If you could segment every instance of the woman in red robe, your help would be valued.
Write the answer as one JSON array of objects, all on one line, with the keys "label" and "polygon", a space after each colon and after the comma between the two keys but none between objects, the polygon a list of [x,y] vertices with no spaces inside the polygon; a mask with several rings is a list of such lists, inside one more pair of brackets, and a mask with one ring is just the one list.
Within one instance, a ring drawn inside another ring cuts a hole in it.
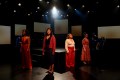
[{"label": "woman in red robe", "polygon": [[82,48],[81,61],[85,64],[89,64],[91,60],[90,52],[89,43],[88,35],[87,32],[84,36],[84,37],[82,41]]},{"label": "woman in red robe", "polygon": [[67,37],[66,41],[65,39],[65,43],[66,57],[66,67],[67,69],[72,68],[74,68],[75,64],[75,43],[73,39],[73,35],[72,34],[68,34]]},{"label": "woman in red robe", "polygon": [[32,63],[30,51],[30,36],[28,36],[28,34],[27,30],[23,30],[22,32],[21,45],[20,51],[21,51],[22,64],[22,68],[25,69],[32,69]]}]

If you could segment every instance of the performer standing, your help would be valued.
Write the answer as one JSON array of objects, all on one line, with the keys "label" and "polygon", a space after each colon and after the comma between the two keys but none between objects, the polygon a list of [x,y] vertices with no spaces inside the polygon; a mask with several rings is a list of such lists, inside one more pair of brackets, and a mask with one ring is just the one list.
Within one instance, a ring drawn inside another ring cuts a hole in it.
[{"label": "performer standing", "polygon": [[88,34],[86,33],[85,32],[84,37],[82,41],[82,48],[81,61],[85,64],[89,64],[91,60],[90,53],[89,43]]},{"label": "performer standing", "polygon": [[97,36],[94,32],[92,35],[91,41],[90,39],[90,44],[91,56],[91,61],[92,65],[96,65],[98,63],[97,61],[98,49],[97,51],[98,46],[97,48],[98,42],[99,41]]},{"label": "performer standing", "polygon": [[28,35],[28,31],[27,30],[23,30],[22,32],[21,45],[20,51],[21,51],[22,64],[22,68],[24,69],[28,68],[26,69],[32,69],[32,63],[30,51],[30,36]]},{"label": "performer standing", "polygon": [[75,43],[73,39],[73,35],[72,34],[68,34],[67,37],[66,41],[65,39],[65,43],[66,57],[66,68],[70,69],[68,68],[73,67],[74,67],[75,63]]},{"label": "performer standing", "polygon": [[15,56],[15,60],[13,61],[15,61],[15,65],[18,66],[20,66],[21,62],[21,56],[20,52],[21,44],[21,36],[17,36],[16,39],[15,51],[16,50]]},{"label": "performer standing", "polygon": [[46,31],[46,33],[44,37],[43,42],[42,55],[46,56],[45,57],[45,60],[49,66],[48,72],[51,73],[55,72],[54,71],[54,57],[56,46],[56,39],[52,32],[52,29],[50,28],[49,27]]}]

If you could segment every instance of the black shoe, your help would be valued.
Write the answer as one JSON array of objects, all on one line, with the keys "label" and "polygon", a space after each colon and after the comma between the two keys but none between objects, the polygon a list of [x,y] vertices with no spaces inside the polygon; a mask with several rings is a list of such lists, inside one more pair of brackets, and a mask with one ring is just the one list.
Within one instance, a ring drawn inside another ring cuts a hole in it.
[{"label": "black shoe", "polygon": [[45,72],[48,73],[50,73],[50,71]]}]

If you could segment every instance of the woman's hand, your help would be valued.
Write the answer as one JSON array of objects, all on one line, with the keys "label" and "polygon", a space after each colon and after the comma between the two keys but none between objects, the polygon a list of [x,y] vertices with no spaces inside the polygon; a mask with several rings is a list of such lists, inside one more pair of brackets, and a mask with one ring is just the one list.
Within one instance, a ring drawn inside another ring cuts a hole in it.
[{"label": "woman's hand", "polygon": [[86,49],[84,48],[85,53],[86,51]]},{"label": "woman's hand", "polygon": [[44,52],[43,51],[42,56],[44,56]]},{"label": "woman's hand", "polygon": [[76,48],[73,50],[76,51]]},{"label": "woman's hand", "polygon": [[69,53],[69,50],[67,50],[66,53]]}]

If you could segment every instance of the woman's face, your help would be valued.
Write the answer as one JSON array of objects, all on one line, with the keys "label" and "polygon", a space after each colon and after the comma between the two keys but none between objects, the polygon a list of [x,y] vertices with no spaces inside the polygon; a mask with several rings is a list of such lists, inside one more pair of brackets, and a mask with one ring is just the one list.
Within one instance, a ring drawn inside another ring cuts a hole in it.
[{"label": "woman's face", "polygon": [[85,37],[88,38],[88,34],[85,34]]},{"label": "woman's face", "polygon": [[48,36],[49,35],[51,34],[51,30],[49,28],[47,31]]},{"label": "woman's face", "polygon": [[24,36],[26,34],[25,30],[23,30],[22,33]]},{"label": "woman's face", "polygon": [[72,34],[69,34],[69,38],[73,39],[71,38],[73,38]]}]

